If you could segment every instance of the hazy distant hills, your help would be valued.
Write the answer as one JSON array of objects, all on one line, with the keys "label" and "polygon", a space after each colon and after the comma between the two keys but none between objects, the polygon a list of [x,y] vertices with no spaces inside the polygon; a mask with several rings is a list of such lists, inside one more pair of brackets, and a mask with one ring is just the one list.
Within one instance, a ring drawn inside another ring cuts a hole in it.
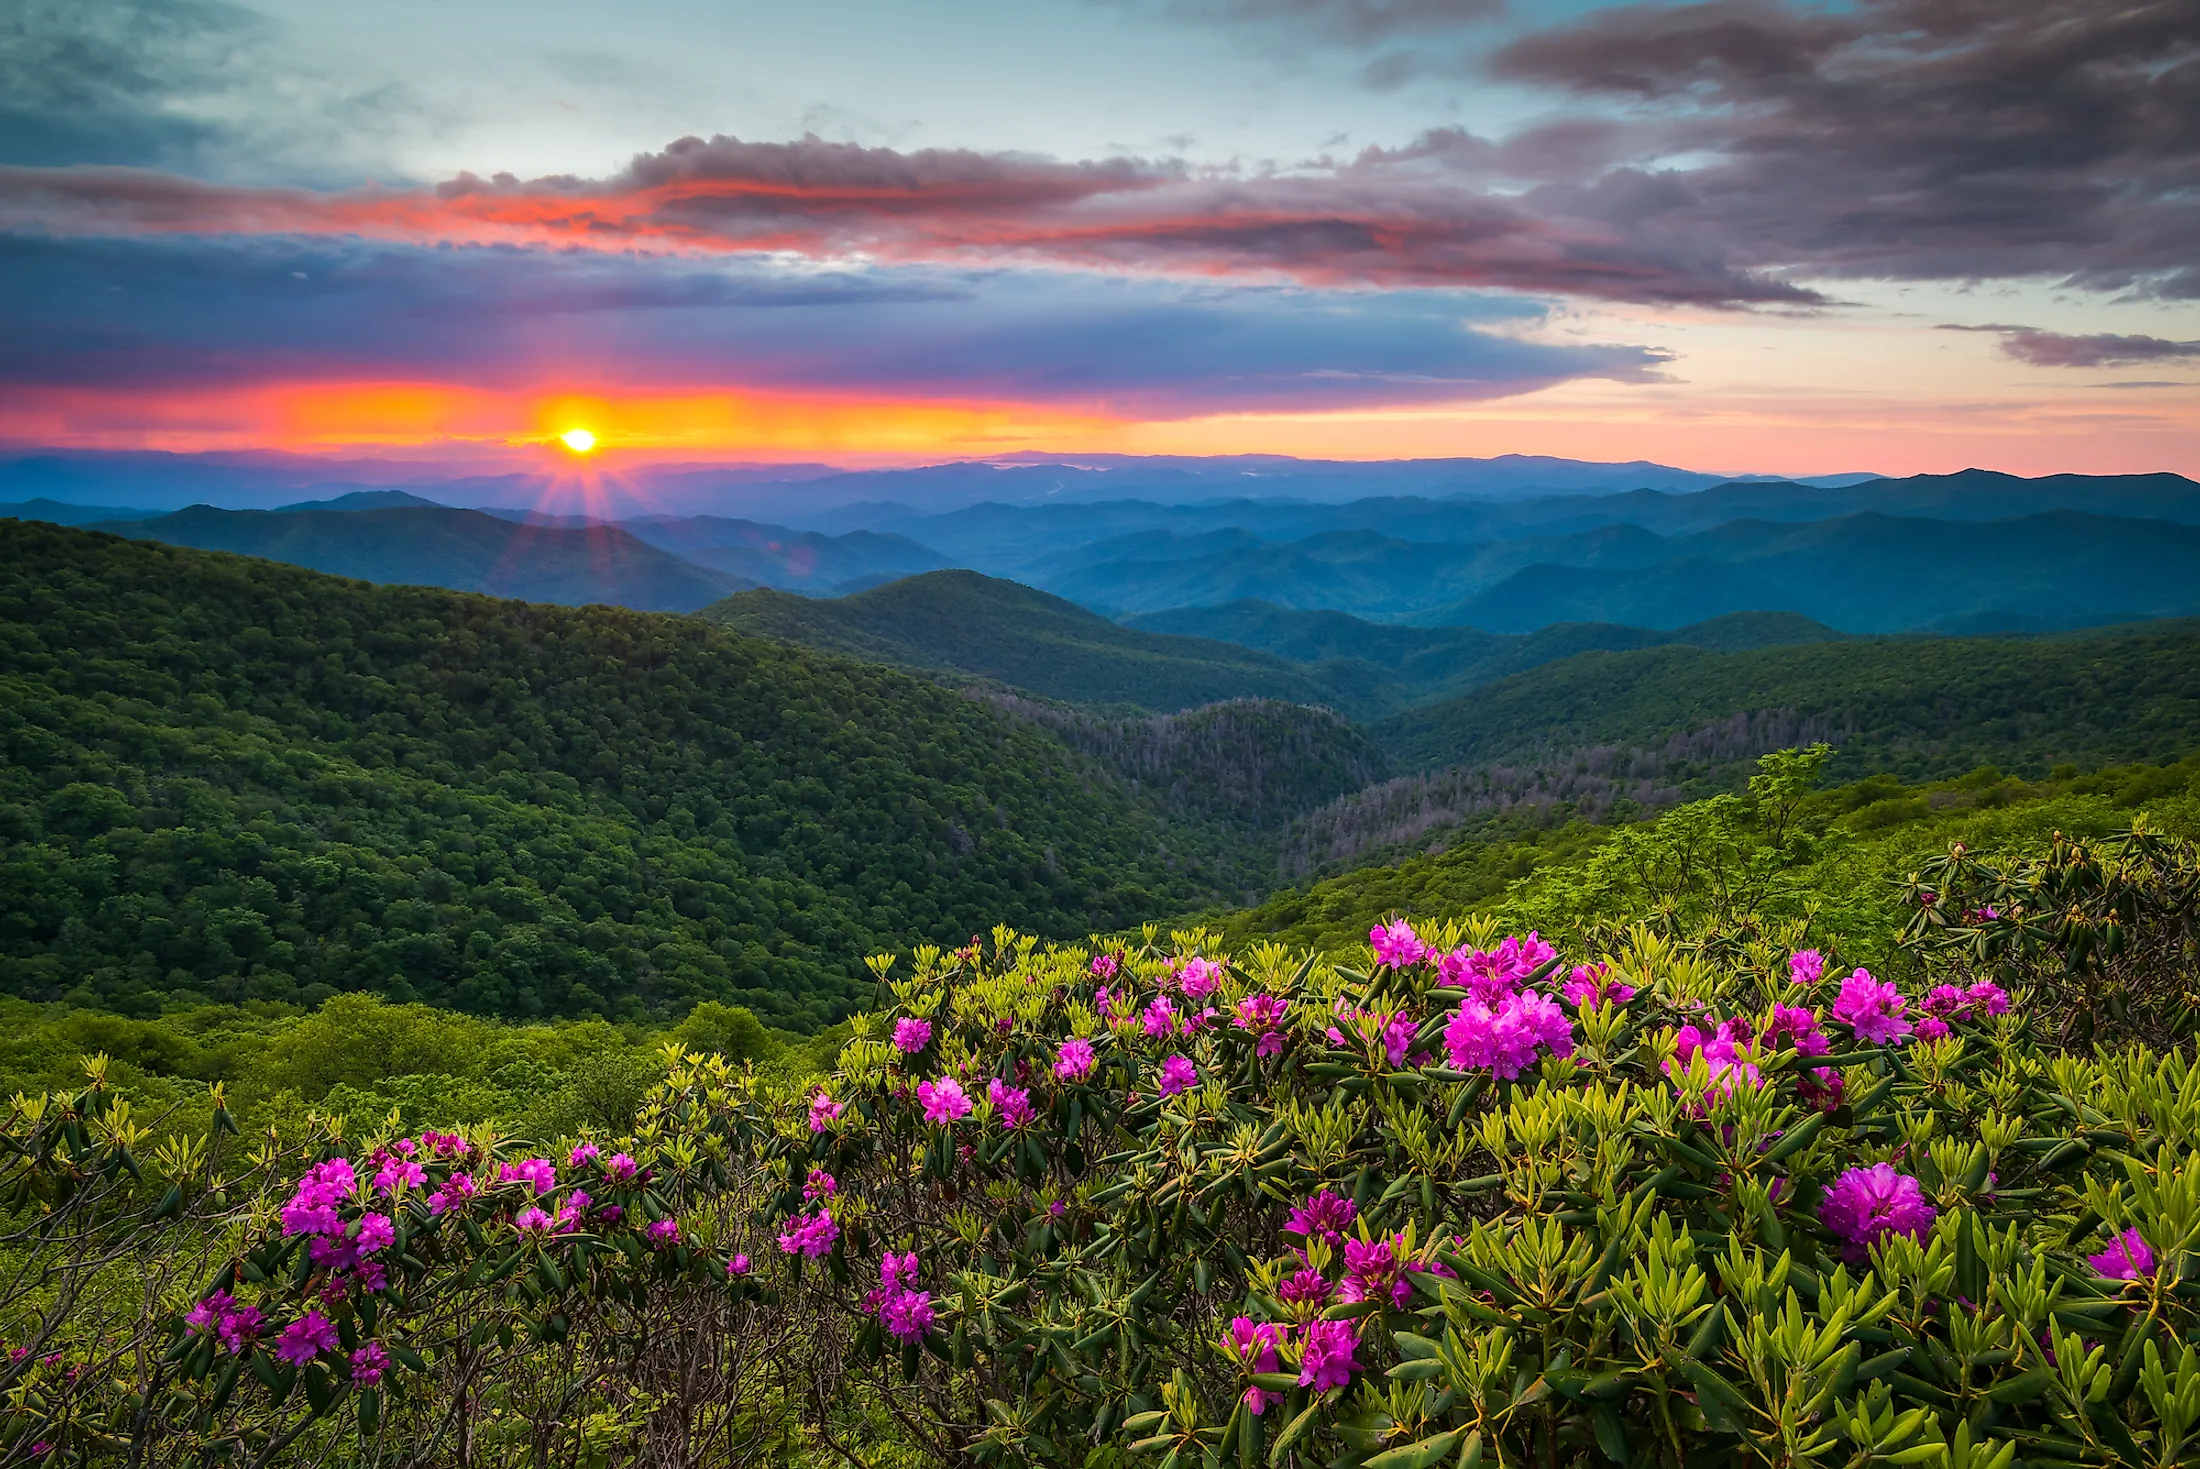
[{"label": "hazy distant hills", "polygon": [[766,586],[817,594],[849,591],[949,565],[938,552],[900,536],[860,530],[837,536],[794,531],[782,526],[715,516],[648,516],[620,523],[641,540],[689,561]]},{"label": "hazy distant hills", "polygon": [[[1231,460],[1130,459],[962,464],[761,479],[754,465],[646,471],[748,506],[779,498],[792,525],[745,515],[648,513],[615,522],[539,507],[446,508],[424,493],[518,494],[527,486],[493,478],[362,487],[265,512],[106,513],[148,535],[369,578],[646,609],[694,610],[751,585],[834,598],[933,570],[961,568],[1035,588],[1107,617],[1135,619],[1251,601],[1286,610],[1339,612],[1367,621],[1521,635],[1572,623],[1675,633],[1737,613],[1784,612],[1848,634],[2044,632],[2144,618],[2200,614],[2200,484],[2176,475],[2016,477],[1983,471],[1896,479],[1719,482],[1659,467],[1514,460],[1339,464],[1245,455]],[[1339,665],[1316,680],[1333,706],[1375,712],[1430,694],[1424,679]],[[73,494],[116,484],[72,461],[0,464],[0,487],[53,483]],[[895,655],[993,677],[994,653],[941,662],[925,634]],[[206,463],[123,456],[132,473],[204,482]],[[90,510],[49,497],[12,507],[18,516],[84,522]],[[1211,670],[1157,687],[1208,687]],[[878,611],[847,614],[879,637]],[[990,488],[1004,499],[967,503]]]},{"label": "hazy distant hills", "polygon": [[644,611],[688,612],[753,583],[680,560],[616,527],[556,528],[515,522],[469,510],[404,505],[357,510],[229,511],[200,506],[153,519],[111,522],[94,527],[138,539],[266,558],[372,582],[440,587],[563,605],[612,604]]},{"label": "hazy distant hills", "polygon": [[1459,602],[1418,615],[1415,621],[1521,632],[1563,621],[1612,621],[1664,628],[1752,608],[1783,607],[1849,632],[2052,629],[2200,612],[2200,527],[2061,511],[1986,523],[1897,518],[1873,512],[1802,525],[1743,520],[1666,542],[1666,555],[1651,565],[1596,565],[1588,553],[1563,563],[1532,565]]}]

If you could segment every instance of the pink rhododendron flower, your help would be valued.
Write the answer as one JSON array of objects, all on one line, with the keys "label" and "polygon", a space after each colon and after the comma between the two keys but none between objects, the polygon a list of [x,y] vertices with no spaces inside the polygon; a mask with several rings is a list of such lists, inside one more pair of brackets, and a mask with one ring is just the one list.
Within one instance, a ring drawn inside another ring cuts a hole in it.
[{"label": "pink rhododendron flower", "polygon": [[839,1237],[839,1227],[827,1210],[821,1208],[813,1215],[795,1217],[777,1238],[779,1248],[785,1254],[800,1254],[812,1259],[824,1258]]},{"label": "pink rhododendron flower", "polygon": [[591,1163],[601,1155],[600,1147],[591,1142],[582,1142],[574,1146],[569,1155],[569,1164],[576,1169]]},{"label": "pink rhododendron flower", "polygon": [[807,1173],[803,1189],[803,1197],[806,1202],[833,1195],[837,1192],[837,1181],[832,1174],[821,1168],[812,1168]]},{"label": "pink rhododendron flower", "polygon": [[931,1330],[936,1317],[928,1291],[904,1290],[888,1295],[880,1304],[879,1317],[886,1331],[897,1339],[906,1342],[920,1342]]},{"label": "pink rhododendron flower", "polygon": [[214,1335],[218,1331],[221,1320],[236,1307],[234,1298],[227,1290],[217,1290],[196,1303],[185,1318],[187,1330],[193,1335],[204,1336]]},{"label": "pink rhododendron flower", "polygon": [[1291,1211],[1284,1226],[1285,1230],[1311,1239],[1319,1237],[1333,1244],[1339,1240],[1343,1230],[1357,1218],[1357,1208],[1352,1199],[1324,1188]]},{"label": "pink rhododendron flower", "polygon": [[890,1249],[883,1254],[880,1267],[881,1286],[887,1290],[912,1288],[919,1282],[920,1268],[918,1256],[914,1250],[897,1255]]},{"label": "pink rhododendron flower", "polygon": [[349,1359],[350,1374],[353,1381],[363,1387],[375,1386],[380,1382],[388,1367],[390,1359],[387,1350],[381,1343],[370,1341],[352,1353]]},{"label": "pink rhododendron flower", "polygon": [[1300,1385],[1314,1388],[1317,1392],[1348,1386],[1353,1373],[1360,1369],[1355,1354],[1358,1343],[1358,1322],[1316,1320],[1305,1325],[1301,1359]]},{"label": "pink rhododendron flower", "polygon": [[299,1181],[292,1197],[283,1208],[281,1218],[285,1235],[317,1234],[330,1235],[343,1233],[344,1226],[336,1207],[348,1201],[357,1189],[356,1175],[348,1159],[338,1158],[323,1162],[307,1172]]},{"label": "pink rhododendron flower", "polygon": [[216,1332],[222,1347],[232,1355],[242,1355],[254,1344],[264,1327],[264,1316],[259,1308],[252,1306],[238,1306],[224,1311]]},{"label": "pink rhododendron flower", "polygon": [[498,1176],[498,1183],[520,1182],[526,1184],[532,1192],[538,1195],[552,1191],[556,1185],[555,1165],[546,1158],[533,1158],[503,1165]]},{"label": "pink rhododendron flower", "polygon": [[1775,1006],[1771,1019],[1764,1030],[1763,1045],[1769,1050],[1790,1046],[1801,1056],[1824,1055],[1830,1048],[1830,1043],[1820,1029],[1816,1015],[1805,1007]]},{"label": "pink rhododendron flower", "polygon": [[1805,986],[1816,984],[1822,976],[1825,968],[1825,956],[1815,948],[1792,952],[1789,961],[1790,984]]},{"label": "pink rhododendron flower", "polygon": [[1411,1297],[1411,1287],[1401,1274],[1402,1263],[1399,1252],[1404,1236],[1399,1235],[1367,1241],[1345,1238],[1343,1245],[1347,1273],[1337,1292],[1339,1300],[1348,1303],[1388,1298],[1393,1309],[1402,1309]]},{"label": "pink rhododendron flower", "polygon": [[1561,989],[1562,996],[1578,1009],[1604,1004],[1623,1005],[1633,998],[1637,991],[1634,987],[1609,978],[1609,965],[1599,964],[1574,967]]},{"label": "pink rhododendron flower", "polygon": [[752,1272],[752,1263],[749,1256],[744,1253],[735,1253],[727,1263],[725,1271],[728,1277],[737,1278],[746,1276]]},{"label": "pink rhododendron flower", "polygon": [[1184,1031],[1187,1027],[1178,1015],[1173,1001],[1166,996],[1156,995],[1141,1015],[1141,1021],[1145,1034],[1152,1038],[1161,1038]]},{"label": "pink rhododendron flower", "polygon": [[930,1022],[916,1017],[905,1016],[896,1021],[892,1035],[893,1044],[903,1055],[914,1055],[924,1050],[931,1040],[934,1029]]},{"label": "pink rhododendron flower", "polygon": [[1117,955],[1111,952],[1095,955],[1090,962],[1089,970],[1092,975],[1103,980],[1113,979],[1120,967],[1120,961]]},{"label": "pink rhododendron flower", "polygon": [[453,1172],[446,1181],[443,1187],[430,1195],[428,1201],[431,1214],[438,1215],[474,1196],[477,1191],[475,1182],[471,1174],[463,1172]]},{"label": "pink rhododendron flower", "polygon": [[1439,985],[1468,988],[1483,1005],[1494,1008],[1511,995],[1536,971],[1556,957],[1556,951],[1533,931],[1524,939],[1510,935],[1493,951],[1456,950],[1439,960]]},{"label": "pink rhododendron flower", "polygon": [[1526,990],[1505,999],[1494,1009],[1473,997],[1460,1002],[1444,1031],[1444,1043],[1452,1065],[1459,1069],[1488,1069],[1499,1078],[1511,1080],[1534,1063],[1540,1049],[1561,1057],[1570,1056],[1574,1049],[1572,1025],[1558,1005],[1536,991]]},{"label": "pink rhododendron flower", "polygon": [[514,1217],[514,1227],[524,1234],[545,1234],[555,1226],[555,1221],[549,1213],[539,1207],[529,1205]]},{"label": "pink rhododendron flower", "polygon": [[605,1163],[605,1170],[615,1180],[621,1182],[631,1181],[637,1176],[638,1166],[631,1156],[623,1152],[612,1155]]},{"label": "pink rhododendron flower", "polygon": [[1401,918],[1369,930],[1369,941],[1380,963],[1396,968],[1405,968],[1422,962],[1430,956],[1431,950],[1420,938],[1407,920]]},{"label": "pink rhododendron flower", "polygon": [[1303,1268],[1289,1275],[1278,1287],[1278,1299],[1287,1305],[1316,1310],[1329,1306],[1333,1296],[1333,1286],[1319,1271],[1311,1268]]},{"label": "pink rhododendron flower", "polygon": [[1845,1254],[1853,1263],[1867,1259],[1871,1245],[1893,1234],[1921,1238],[1934,1222],[1938,1211],[1925,1200],[1918,1180],[1884,1163],[1867,1168],[1851,1168],[1826,1189],[1819,1207],[1819,1222],[1846,1242]]},{"label": "pink rhododendron flower", "polygon": [[372,1255],[392,1245],[395,1239],[394,1224],[389,1215],[378,1213],[369,1213],[360,1218],[356,1242],[357,1252],[361,1255]]},{"label": "pink rhododendron flower", "polygon": [[1840,992],[1829,1013],[1833,1020],[1850,1026],[1861,1041],[1885,1046],[1910,1034],[1911,1022],[1905,1017],[1906,1002],[1894,985],[1877,980],[1867,970],[1860,968],[1843,980]]},{"label": "pink rhododendron flower", "polygon": [[2006,1012],[2009,1005],[2009,996],[2003,988],[1993,981],[1982,979],[1974,983],[1965,991],[1971,1013],[1998,1017]]},{"label": "pink rhododendron flower", "polygon": [[1171,1096],[1182,1092],[1197,1084],[1198,1076],[1195,1066],[1189,1059],[1181,1055],[1172,1054],[1161,1063],[1158,1087],[1161,1096]]},{"label": "pink rhododendron flower", "polygon": [[809,1105],[808,1123],[811,1133],[822,1133],[826,1131],[830,1123],[840,1117],[844,1109],[842,1104],[836,1101],[826,1091],[820,1090],[812,1095]]},{"label": "pink rhododendron flower", "polygon": [[420,1164],[401,1158],[393,1157],[383,1162],[377,1170],[374,1180],[374,1189],[377,1194],[386,1197],[402,1189],[422,1187],[426,1180],[426,1172]]},{"label": "pink rhododendron flower", "polygon": [[290,1323],[279,1335],[273,1349],[274,1356],[286,1365],[301,1366],[337,1346],[338,1339],[336,1325],[317,1310],[308,1310],[304,1315]]},{"label": "pink rhododendron flower", "polygon": [[2156,1256],[2138,1230],[2134,1228],[2125,1230],[2113,1237],[2109,1246],[2104,1252],[2087,1256],[2088,1262],[2103,1278],[2134,1281],[2153,1276],[2156,1268]]},{"label": "pink rhododendron flower", "polygon": [[988,1085],[988,1097],[1004,1129],[1011,1130],[1024,1126],[1032,1120],[1034,1113],[1027,1089],[1009,1087],[998,1078],[992,1078]]},{"label": "pink rhododendron flower", "polygon": [[675,1219],[654,1220],[647,1228],[646,1235],[653,1248],[662,1249],[668,1248],[678,1243],[680,1238],[680,1227]]},{"label": "pink rhododendron flower", "polygon": [[1202,956],[1185,960],[1178,972],[1179,986],[1186,998],[1193,1000],[1203,999],[1218,987],[1222,970],[1221,965]]},{"label": "pink rhododendron flower", "polygon": [[[1279,1369],[1278,1350],[1278,1328],[1272,1323],[1256,1322],[1246,1316],[1234,1317],[1230,1325],[1231,1342],[1245,1371],[1255,1373],[1273,1373]],[[1281,1401],[1283,1395],[1248,1386],[1242,1396],[1250,1414],[1259,1416],[1270,1403]]]},{"label": "pink rhododendron flower", "polygon": [[1096,1065],[1096,1057],[1090,1042],[1082,1038],[1073,1038],[1061,1044],[1053,1070],[1058,1079],[1068,1081],[1084,1081],[1092,1075]]},{"label": "pink rhododendron flower", "polygon": [[938,1080],[922,1083],[917,1087],[917,1095],[926,1121],[943,1126],[951,1125],[971,1111],[973,1105],[958,1081],[951,1077],[944,1077]]}]

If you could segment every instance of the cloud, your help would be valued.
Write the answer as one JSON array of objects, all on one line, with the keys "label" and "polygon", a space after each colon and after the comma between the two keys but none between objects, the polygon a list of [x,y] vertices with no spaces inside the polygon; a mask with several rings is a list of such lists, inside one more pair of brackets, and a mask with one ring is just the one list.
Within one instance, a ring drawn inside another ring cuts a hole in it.
[{"label": "cloud", "polygon": [[1488,62],[1496,77],[1558,91],[1586,106],[1616,107],[1632,126],[1611,171],[1588,187],[1542,197],[1545,207],[1597,214],[1593,194],[1629,176],[1669,179],[1678,192],[1671,212],[1691,229],[1731,241],[1737,267],[1821,278],[1958,279],[2048,277],[2095,289],[2200,296],[2200,32],[2190,0],[2068,0],[1863,0],[1852,6],[1817,8],[1755,0],[1716,0],[1702,5],[1618,7],[1510,42]]},{"label": "cloud", "polygon": [[[1617,302],[1727,307],[1825,305],[1837,280],[2049,279],[2096,291],[2200,297],[2200,35],[2189,0],[1864,0],[1828,7],[1769,0],[1711,0],[1688,5],[1618,5],[1520,35],[1459,65],[1555,97],[1556,109],[1505,138],[1437,128],[1401,146],[1274,168],[1203,166],[1172,158],[1057,159],[1011,151],[875,148],[818,139],[683,138],[603,177],[462,174],[437,186],[317,188],[225,184],[149,166],[0,167],[0,230],[56,236],[284,235],[445,244],[801,259],[838,267],[1035,268],[1316,288],[1470,289]],[[1477,36],[1490,7],[1477,0],[1178,0],[1175,14],[1309,26],[1378,62],[1412,37]]]},{"label": "cloud", "polygon": [[1546,223],[1624,231],[1636,200],[1655,192],[1660,245],[1697,259],[1712,254],[1743,278],[1792,280],[2049,278],[2096,290],[2192,297],[2200,294],[2200,18],[2191,0],[1859,0],[1833,5],[1753,0],[1603,6],[1567,23],[1528,29],[1491,49],[1487,7],[1472,0],[1174,0],[1165,13],[1212,23],[1295,27],[1366,55],[1363,79],[1380,88],[1429,71],[1532,88],[1555,100],[1554,113],[1493,147],[1487,165],[1520,185],[1514,207]]},{"label": "cloud", "polygon": [[786,144],[685,138],[606,179],[462,176],[432,189],[323,191],[219,185],[148,170],[106,168],[0,169],[0,230],[75,236],[156,233],[342,235],[415,243],[507,243],[619,251],[647,250],[796,255],[822,260],[975,265],[1036,265],[1325,286],[1466,287],[1620,300],[1707,304],[1816,301],[1812,292],[1731,267],[1718,246],[1597,201],[1603,215],[1537,209],[1475,186],[1458,165],[1481,150],[1462,134],[1434,134],[1415,146],[1287,173],[1248,174],[1127,158],[1068,163],[1018,154],[870,148],[809,138]]},{"label": "cloud", "polygon": [[[2181,360],[2200,360],[2200,341],[2177,341],[2152,336],[2103,333],[2072,335],[2022,326],[1989,324],[1982,326],[1943,326],[1943,330],[1991,332],[2001,334],[2001,353],[2012,359],[2040,367],[2095,368]],[[2150,383],[2113,384],[2109,386],[2162,386],[2166,384]]]},{"label": "cloud", "polygon": [[1666,356],[1647,347],[1552,344],[1522,335],[1542,318],[1533,305],[1426,292],[1369,293],[1238,287],[1038,272],[868,267],[828,272],[749,260],[679,260],[490,246],[449,249],[290,239],[0,240],[0,383],[164,390],[182,385],[355,379],[460,381],[499,389],[585,381],[1036,403],[1142,418],[1180,418],[1221,411],[1294,411],[1506,397],[1582,376],[1635,382],[1656,375]]}]

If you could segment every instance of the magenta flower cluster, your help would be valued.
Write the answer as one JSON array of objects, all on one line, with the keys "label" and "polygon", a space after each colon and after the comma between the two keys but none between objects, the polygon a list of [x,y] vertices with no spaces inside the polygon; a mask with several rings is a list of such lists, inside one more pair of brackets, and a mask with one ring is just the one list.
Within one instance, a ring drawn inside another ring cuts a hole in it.
[{"label": "magenta flower cluster", "polygon": [[1818,1210],[1820,1223],[1845,1242],[1844,1255],[1854,1263],[1868,1258],[1871,1247],[1891,1236],[1923,1237],[1938,1216],[1936,1208],[1925,1200],[1919,1180],[1884,1163],[1847,1170],[1826,1189]]},{"label": "magenta flower cluster", "polygon": [[1838,996],[1828,1012],[1832,1020],[1850,1027],[1861,1041],[1875,1045],[1888,1045],[1905,1038],[1911,1033],[1912,1023],[1906,1014],[1907,1002],[1894,985],[1874,978],[1868,970],[1859,968],[1843,980]]},{"label": "magenta flower cluster", "polygon": [[920,1277],[919,1256],[912,1250],[899,1255],[890,1250],[884,1253],[880,1268],[881,1286],[866,1297],[866,1304],[877,1316],[884,1330],[896,1339],[908,1343],[919,1342],[932,1330],[936,1315],[929,1293],[916,1288]]},{"label": "magenta flower cluster", "polygon": [[1573,1025],[1556,1003],[1535,990],[1524,990],[1498,999],[1494,1005],[1472,995],[1461,1001],[1442,1035],[1451,1066],[1463,1070],[1487,1070],[1500,1079],[1515,1079],[1544,1053],[1560,1057],[1572,1056],[1574,1048]]}]

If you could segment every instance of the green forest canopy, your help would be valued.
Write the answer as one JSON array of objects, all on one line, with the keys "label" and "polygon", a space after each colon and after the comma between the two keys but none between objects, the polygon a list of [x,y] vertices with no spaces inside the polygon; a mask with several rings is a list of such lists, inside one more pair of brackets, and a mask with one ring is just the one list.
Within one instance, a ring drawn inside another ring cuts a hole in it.
[{"label": "green forest canopy", "polygon": [[680,619],[598,607],[570,609],[344,581],[301,569],[32,523],[0,522],[0,955],[8,993],[149,1014],[178,999],[307,1001],[354,989],[493,1015],[678,1015],[703,998],[748,1005],[776,1024],[806,1029],[837,1016],[857,991],[861,955],[911,938],[958,942],[1000,920],[1059,935],[1115,927],[1168,911],[1204,889],[1205,876],[1090,763],[1033,724],[909,676]]}]

